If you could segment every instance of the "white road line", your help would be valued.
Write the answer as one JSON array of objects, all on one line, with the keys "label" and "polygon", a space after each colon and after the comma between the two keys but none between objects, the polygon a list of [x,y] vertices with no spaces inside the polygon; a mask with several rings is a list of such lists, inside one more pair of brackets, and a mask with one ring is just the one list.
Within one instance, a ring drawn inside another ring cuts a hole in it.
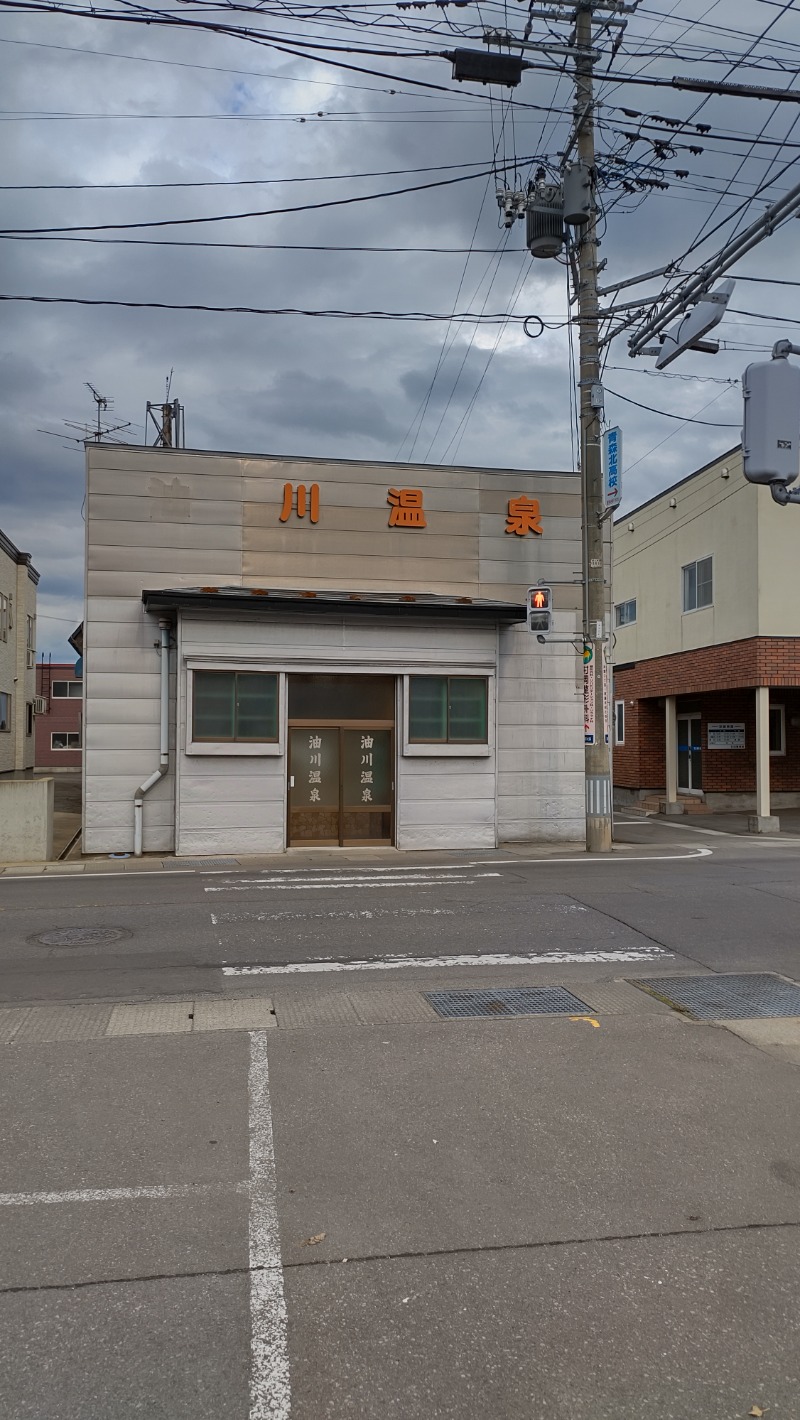
[{"label": "white road line", "polygon": [[289,1420],[291,1405],[287,1334],[287,1316],[276,1202],[276,1182],[267,1054],[267,1033],[263,1031],[250,1032],[249,1103],[250,1155],[250,1193],[249,1248],[251,1333],[250,1420]]},{"label": "white road line", "polygon": [[294,886],[299,882],[315,881],[322,884],[337,883],[393,882],[400,885],[408,882],[429,881],[465,881],[477,877],[500,876],[500,873],[473,873],[454,865],[450,870],[440,869],[434,870],[416,869],[413,874],[400,875],[391,869],[384,869],[370,876],[360,870],[331,871],[313,877],[307,873],[294,873],[290,875],[263,872],[257,877],[244,878],[228,875],[228,882],[240,882],[257,885],[268,884],[279,884],[283,886]]},{"label": "white road line", "polygon": [[207,1184],[161,1185],[51,1191],[0,1193],[0,1206],[27,1206],[40,1205],[113,1202],[143,1200],[165,1200],[206,1196],[228,1192],[249,1193],[250,1183],[221,1182]]},{"label": "white road line", "polygon": [[672,953],[656,948],[645,951],[620,951],[558,952],[538,954],[510,954],[498,953],[433,957],[387,957],[379,959],[340,961],[322,959],[278,965],[222,966],[222,973],[227,976],[275,975],[392,970],[407,968],[491,967],[498,966],[589,964],[660,960],[672,957]]},{"label": "white road line", "polygon": [[405,878],[401,880],[391,878],[379,879],[355,879],[351,878],[311,882],[301,881],[291,883],[274,880],[251,880],[247,882],[205,886],[204,891],[219,893],[244,892],[263,890],[276,891],[298,891],[382,888],[414,886],[422,887],[439,883],[460,883],[471,886],[478,878],[501,877],[500,873],[483,873],[471,878],[462,876]]},{"label": "white road line", "polygon": [[696,859],[712,856],[713,849],[697,846],[686,852],[678,852],[661,855],[647,854],[636,857],[623,856],[617,850],[621,848],[635,847],[640,845],[617,844],[612,854],[600,854],[584,853],[579,856],[563,857],[519,858],[504,860],[478,860],[473,866],[496,863],[504,867],[519,866],[533,866],[546,867],[552,864],[579,864],[583,866],[609,865],[621,865],[626,866],[634,862],[648,863],[666,861],[671,862]]},{"label": "white road line", "polygon": [[[273,921],[328,920],[337,919],[356,920],[360,919],[371,920],[387,917],[412,917],[424,915],[456,915],[455,909],[415,907],[411,908],[383,909],[337,910],[316,912],[302,911],[265,912],[252,910],[234,911],[221,911],[210,914],[212,925],[216,926],[222,923],[244,923]],[[589,909],[581,908],[576,910],[585,911]]]}]

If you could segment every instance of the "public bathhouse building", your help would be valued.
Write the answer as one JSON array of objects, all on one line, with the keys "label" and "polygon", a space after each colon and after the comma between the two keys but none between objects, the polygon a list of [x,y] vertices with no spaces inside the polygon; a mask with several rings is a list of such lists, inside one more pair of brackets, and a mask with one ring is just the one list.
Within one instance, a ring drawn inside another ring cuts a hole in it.
[{"label": "public bathhouse building", "polygon": [[665,806],[704,800],[713,808],[751,810],[753,829],[768,830],[781,807],[800,806],[800,605],[797,594],[800,509],[778,506],[767,491],[744,481],[741,450],[737,447],[617,520],[614,530],[614,787],[618,804],[656,793],[664,796]]},{"label": "public bathhouse building", "polygon": [[[86,594],[84,629],[84,852],[137,851],[198,855],[272,852],[311,845],[487,848],[503,841],[582,838],[584,824],[582,671],[571,637],[579,626],[580,483],[576,474],[321,460],[94,445],[88,447]],[[554,586],[557,628],[567,639],[541,646],[526,627],[526,589],[540,582]]]}]

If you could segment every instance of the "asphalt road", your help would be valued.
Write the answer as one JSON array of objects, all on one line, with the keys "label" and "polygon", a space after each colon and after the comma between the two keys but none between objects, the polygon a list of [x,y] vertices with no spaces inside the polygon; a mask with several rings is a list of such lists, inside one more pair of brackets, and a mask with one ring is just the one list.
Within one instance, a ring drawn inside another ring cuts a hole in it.
[{"label": "asphalt road", "polygon": [[[0,1413],[11,1420],[319,1420],[323,1417],[567,1420],[732,1420],[759,1405],[772,1420],[797,1420],[800,1408],[796,1305],[800,1275],[800,1141],[797,1067],[717,1026],[692,1023],[627,982],[688,972],[772,971],[800,979],[798,844],[719,839],[642,824],[613,862],[528,862],[450,855],[233,872],[107,875],[0,881],[0,1028],[24,1017],[27,1030],[0,1047]],[[436,1018],[421,992],[448,987],[562,984],[587,1001],[587,1012],[570,1016],[454,1021]],[[193,1031],[183,1004],[160,1026],[123,1002],[184,1003],[246,1003],[269,996],[277,1026]],[[42,934],[87,928],[124,933],[114,943],[43,944]],[[53,1021],[71,1021],[72,1040],[47,1033]],[[92,1021],[129,1022],[99,1039]]]},{"label": "asphalt road", "polygon": [[[673,833],[649,824],[626,829],[625,855],[602,861],[504,861],[504,855],[426,855],[369,866],[326,859],[324,866],[245,871],[124,873],[0,881],[0,999],[7,1002],[135,998],[252,988],[258,977],[231,977],[234,968],[274,968],[326,958],[339,962],[397,957],[447,958],[485,954],[552,955],[555,967],[605,952],[673,953],[677,968],[703,967],[719,971],[760,968],[796,976],[800,951],[798,845]],[[113,929],[121,934],[116,942],[48,946],[40,936],[73,928]]]}]

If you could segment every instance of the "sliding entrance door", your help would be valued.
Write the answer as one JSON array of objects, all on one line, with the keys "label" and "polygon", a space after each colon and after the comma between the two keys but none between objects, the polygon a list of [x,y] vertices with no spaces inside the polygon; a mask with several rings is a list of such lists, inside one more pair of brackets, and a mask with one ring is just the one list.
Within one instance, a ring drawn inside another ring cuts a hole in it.
[{"label": "sliding entrance door", "polygon": [[395,685],[393,677],[305,675],[289,677],[289,745],[288,846],[311,846],[390,845],[393,841],[394,797],[394,719]]}]

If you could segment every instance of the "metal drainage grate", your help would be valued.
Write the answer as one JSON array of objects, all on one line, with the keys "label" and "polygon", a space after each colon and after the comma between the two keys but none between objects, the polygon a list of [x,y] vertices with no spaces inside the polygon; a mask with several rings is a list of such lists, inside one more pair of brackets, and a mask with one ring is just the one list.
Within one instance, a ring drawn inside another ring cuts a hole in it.
[{"label": "metal drainage grate", "polygon": [[629,984],[658,995],[674,1007],[684,1011],[699,1021],[800,1016],[800,986],[768,972],[747,974],[718,974],[702,976],[635,979]]},{"label": "metal drainage grate", "polygon": [[89,945],[98,946],[112,943],[127,938],[131,935],[127,929],[99,927],[71,928],[55,930],[38,935],[29,940],[48,946],[75,947]]},{"label": "metal drainage grate", "polygon": [[543,988],[514,988],[491,990],[434,991],[422,993],[440,1017],[447,1018],[510,1017],[538,1014],[558,1014],[587,1013],[590,1009],[587,1004],[562,987]]},{"label": "metal drainage grate", "polygon": [[184,868],[188,870],[200,868],[236,868],[241,866],[239,860],[234,858],[198,858],[182,860],[163,860],[163,867]]}]

